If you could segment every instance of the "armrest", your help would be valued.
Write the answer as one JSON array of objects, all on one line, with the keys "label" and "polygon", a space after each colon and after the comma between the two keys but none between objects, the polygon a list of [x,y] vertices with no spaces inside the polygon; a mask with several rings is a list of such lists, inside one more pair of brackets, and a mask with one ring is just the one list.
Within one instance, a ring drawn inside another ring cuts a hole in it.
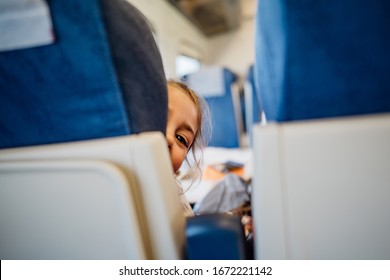
[{"label": "armrest", "polygon": [[226,214],[207,214],[188,218],[186,226],[187,250],[187,258],[193,260],[214,260],[218,259],[223,260],[246,259],[248,255],[247,252],[243,228],[240,217],[238,216]]}]

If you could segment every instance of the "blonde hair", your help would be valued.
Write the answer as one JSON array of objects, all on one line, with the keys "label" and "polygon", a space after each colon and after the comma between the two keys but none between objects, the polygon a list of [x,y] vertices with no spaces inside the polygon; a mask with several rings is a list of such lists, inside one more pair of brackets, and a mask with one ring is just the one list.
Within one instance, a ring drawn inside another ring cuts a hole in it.
[{"label": "blonde hair", "polygon": [[205,100],[193,90],[185,84],[181,82],[173,80],[168,80],[168,85],[181,89],[181,91],[189,96],[194,103],[196,107],[198,119],[197,120],[198,129],[195,135],[194,140],[190,148],[194,162],[192,164],[186,155],[185,160],[190,169],[186,174],[185,178],[190,178],[193,180],[191,186],[196,180],[200,180],[202,175],[202,168],[203,156],[202,152],[198,153],[196,151],[203,151],[204,147],[206,147],[211,134],[211,126],[209,109],[207,104]]}]

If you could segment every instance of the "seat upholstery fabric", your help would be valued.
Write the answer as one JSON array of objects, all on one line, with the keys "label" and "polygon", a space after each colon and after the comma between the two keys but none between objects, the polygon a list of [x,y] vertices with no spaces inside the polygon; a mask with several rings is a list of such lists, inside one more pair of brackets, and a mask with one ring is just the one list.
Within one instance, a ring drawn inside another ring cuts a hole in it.
[{"label": "seat upholstery fabric", "polygon": [[371,1],[367,0],[294,1],[280,0],[263,0],[258,2],[258,13],[256,25],[256,75],[263,106],[268,121],[289,121],[330,117],[388,112],[390,111],[390,83],[388,76],[390,69],[390,38],[388,30],[390,23],[390,2],[386,0]]},{"label": "seat upholstery fabric", "polygon": [[63,1],[53,0],[48,2],[53,23],[55,42],[49,45],[19,50],[0,52],[0,148],[27,146],[107,137],[131,134],[146,131],[165,131],[167,116],[167,91],[161,57],[152,34],[143,15],[126,1],[120,0],[86,0],[82,1],[74,0]]}]

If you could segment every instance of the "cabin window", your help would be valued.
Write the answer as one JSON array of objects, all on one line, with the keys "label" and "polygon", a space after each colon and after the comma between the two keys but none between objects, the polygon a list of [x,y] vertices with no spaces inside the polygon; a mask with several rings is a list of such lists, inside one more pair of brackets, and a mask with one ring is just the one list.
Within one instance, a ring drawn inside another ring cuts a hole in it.
[{"label": "cabin window", "polygon": [[194,73],[200,70],[201,66],[201,61],[198,59],[187,55],[181,54],[176,57],[176,75],[177,77],[181,77],[188,74]]}]

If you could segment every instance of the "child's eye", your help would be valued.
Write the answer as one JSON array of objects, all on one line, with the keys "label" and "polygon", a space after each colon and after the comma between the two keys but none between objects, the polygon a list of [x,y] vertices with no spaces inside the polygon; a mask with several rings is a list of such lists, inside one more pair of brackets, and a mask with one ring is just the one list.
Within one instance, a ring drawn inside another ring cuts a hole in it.
[{"label": "child's eye", "polygon": [[181,142],[187,149],[189,147],[188,142],[185,138],[186,137],[184,137],[180,135],[176,135],[176,137],[180,143]]}]

